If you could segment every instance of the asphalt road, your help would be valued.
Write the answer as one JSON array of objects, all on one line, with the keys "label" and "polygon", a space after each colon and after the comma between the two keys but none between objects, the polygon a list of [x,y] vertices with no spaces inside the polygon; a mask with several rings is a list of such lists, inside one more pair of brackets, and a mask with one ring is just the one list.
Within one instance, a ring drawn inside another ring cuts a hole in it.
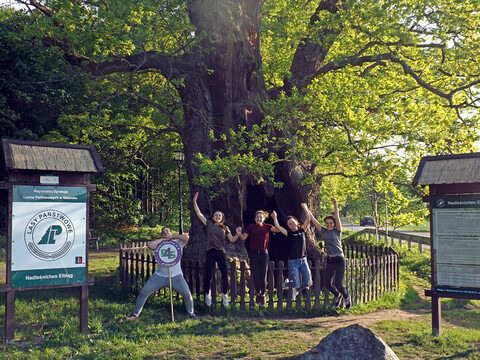
[{"label": "asphalt road", "polygon": [[[353,223],[347,219],[342,219],[342,227],[343,229],[352,231],[356,232],[361,231],[366,228],[374,229],[374,227],[372,226],[367,226],[363,227],[358,225],[358,223]],[[430,232],[415,231],[396,229],[395,232],[398,233],[408,234],[425,237],[425,238],[429,239],[430,237]],[[426,244],[425,244],[421,246],[429,251],[430,247],[430,246]],[[412,241],[412,246],[418,246],[418,244],[413,242]],[[383,227],[379,229],[383,230]],[[391,231],[391,229],[388,230]]]},{"label": "asphalt road", "polygon": [[[359,223],[352,223],[351,221],[342,219],[342,225],[343,229],[357,232],[367,228],[375,229],[374,228],[373,226],[361,226],[357,224]],[[415,231],[396,229],[395,232],[407,234],[410,234],[429,238],[430,237],[430,233],[429,232],[419,231]],[[380,228],[378,229],[384,230],[384,228]],[[388,230],[391,231],[390,227]]]}]

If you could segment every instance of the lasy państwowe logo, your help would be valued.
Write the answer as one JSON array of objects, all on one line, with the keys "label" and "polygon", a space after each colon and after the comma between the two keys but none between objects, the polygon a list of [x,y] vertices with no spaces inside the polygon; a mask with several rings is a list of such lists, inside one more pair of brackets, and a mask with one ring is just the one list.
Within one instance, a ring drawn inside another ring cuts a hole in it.
[{"label": "lasy pa\u0144stwowe logo", "polygon": [[66,255],[72,247],[75,239],[75,230],[72,221],[63,213],[57,210],[44,210],[34,215],[27,224],[25,230],[24,238],[27,249],[32,255],[41,260],[51,261],[59,259]]}]

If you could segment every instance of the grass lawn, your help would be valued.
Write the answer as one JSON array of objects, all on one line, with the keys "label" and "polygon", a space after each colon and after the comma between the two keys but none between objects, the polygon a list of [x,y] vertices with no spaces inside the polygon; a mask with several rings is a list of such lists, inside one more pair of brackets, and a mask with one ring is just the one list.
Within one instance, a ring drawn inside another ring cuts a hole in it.
[{"label": "grass lawn", "polygon": [[[369,327],[385,340],[401,359],[480,359],[480,309],[464,310],[465,301],[442,300],[451,308],[442,312],[442,334],[437,337],[431,337],[431,320],[429,300],[422,297],[422,288],[428,283],[411,275],[404,275],[401,290],[369,304],[356,306],[348,311],[315,317],[300,313],[290,314],[281,314],[258,310],[240,311],[236,309],[220,310],[210,310],[202,304],[195,304],[200,320],[187,319],[181,301],[174,301],[175,322],[171,321],[169,300],[153,296],[149,299],[139,320],[125,322],[124,317],[132,311],[135,298],[120,292],[114,272],[118,264],[117,251],[94,253],[90,256],[89,274],[96,277],[96,284],[90,290],[89,313],[89,334],[78,334],[78,290],[64,289],[45,291],[27,291],[17,293],[16,310],[15,343],[0,347],[0,358],[9,359],[297,359],[335,329],[356,323]],[[4,320],[4,305],[0,309],[0,318]]]}]

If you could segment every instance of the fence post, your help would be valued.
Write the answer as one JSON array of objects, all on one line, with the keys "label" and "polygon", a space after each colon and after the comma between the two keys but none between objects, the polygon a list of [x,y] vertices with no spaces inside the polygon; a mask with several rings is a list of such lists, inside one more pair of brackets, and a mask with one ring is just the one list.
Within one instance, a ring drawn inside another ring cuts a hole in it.
[{"label": "fence post", "polygon": [[400,265],[399,260],[399,255],[395,253],[394,255],[395,263],[395,290],[398,290],[399,288],[399,269]]},{"label": "fence post", "polygon": [[313,277],[314,285],[313,284],[314,292],[314,309],[319,309],[320,307],[320,296],[322,285],[322,281],[320,273],[321,261],[322,260],[318,259],[315,262]]},{"label": "fence post", "polygon": [[215,269],[214,268],[213,273],[211,281],[210,286],[212,301],[212,305],[215,309],[217,305],[217,271],[216,266]]},{"label": "fence post", "polygon": [[350,258],[344,258],[345,264],[345,275],[346,273],[345,280],[345,288],[348,294],[350,294],[350,298],[352,295],[352,288],[353,284],[352,277],[353,273],[351,263],[352,265],[352,259]]},{"label": "fence post", "polygon": [[231,305],[235,307],[237,291],[236,270],[236,261],[237,260],[233,259],[230,262],[230,285]]},{"label": "fence post", "polygon": [[120,281],[122,285],[122,291],[126,291],[125,282],[125,262],[123,250],[122,245],[124,244],[120,244],[119,247],[119,273]]},{"label": "fence post", "polygon": [[251,270],[250,273],[248,284],[249,290],[248,292],[249,296],[249,308],[251,309],[255,307],[255,286],[253,276]]},{"label": "fence post", "polygon": [[245,310],[246,308],[245,300],[246,294],[245,290],[246,288],[246,283],[245,279],[246,271],[246,263],[243,259],[240,264],[240,310]]},{"label": "fence post", "polygon": [[274,265],[275,265],[273,261],[269,261],[267,271],[267,284],[268,288],[267,291],[269,295],[268,302],[268,308],[273,310],[274,306],[274,287],[275,283],[274,278]]},{"label": "fence post", "polygon": [[378,298],[379,294],[379,277],[378,272],[379,268],[378,263],[379,258],[378,257],[378,247],[376,246],[375,245],[374,252],[373,260],[374,264],[374,300],[376,300]]},{"label": "fence post", "polygon": [[139,257],[140,255],[137,251],[135,254],[135,266],[134,283],[135,293],[138,293],[139,289],[138,289],[139,271]]},{"label": "fence post", "polygon": [[358,259],[356,259],[358,258],[352,259],[354,277],[355,279],[354,290],[350,296],[354,296],[352,297],[353,301],[353,304],[358,304],[360,301],[359,286],[360,282],[360,278],[358,266]]},{"label": "fence post", "polygon": [[146,254],[142,253],[140,259],[140,277],[143,284],[145,280],[145,255]]},{"label": "fence post", "polygon": [[284,270],[284,266],[283,261],[279,261],[278,263],[277,272],[277,297],[278,295],[277,304],[277,309],[283,309],[283,293],[284,275],[283,277]]},{"label": "fence post", "polygon": [[[312,290],[310,289],[314,286],[312,286],[305,290],[305,309],[307,310],[311,310],[311,296]],[[311,261],[309,261],[307,262],[310,269],[312,269],[312,265]],[[313,276],[311,275],[312,276],[311,280],[313,281]],[[301,294],[300,292],[299,297]]]},{"label": "fence post", "polygon": [[135,253],[131,252],[129,254],[129,281],[128,288],[131,289],[132,289],[134,281],[134,254]]}]

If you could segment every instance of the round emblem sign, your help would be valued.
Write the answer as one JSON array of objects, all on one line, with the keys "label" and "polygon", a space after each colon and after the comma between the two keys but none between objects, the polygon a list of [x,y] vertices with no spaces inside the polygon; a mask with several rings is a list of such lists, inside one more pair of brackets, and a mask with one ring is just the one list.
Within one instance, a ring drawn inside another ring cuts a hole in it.
[{"label": "round emblem sign", "polygon": [[170,240],[166,240],[159,243],[156,248],[154,254],[156,261],[162,266],[167,267],[171,267],[177,264],[181,259],[181,249],[179,245],[174,241]]},{"label": "round emblem sign", "polygon": [[55,210],[44,210],[34,215],[28,222],[25,229],[24,236],[26,247],[31,254],[40,260],[51,261],[59,259],[66,255],[72,247],[75,239],[75,230],[72,221],[62,212]]}]

